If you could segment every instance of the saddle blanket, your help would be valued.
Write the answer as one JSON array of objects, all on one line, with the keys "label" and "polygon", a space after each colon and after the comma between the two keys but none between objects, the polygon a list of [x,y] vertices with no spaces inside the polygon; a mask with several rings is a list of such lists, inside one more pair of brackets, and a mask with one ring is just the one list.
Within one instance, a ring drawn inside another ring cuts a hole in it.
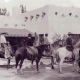
[{"label": "saddle blanket", "polygon": [[66,46],[66,49],[69,51],[73,51],[73,47],[70,46]]},{"label": "saddle blanket", "polygon": [[36,47],[30,46],[28,47],[27,48],[28,53],[33,54],[38,54],[38,51]]}]

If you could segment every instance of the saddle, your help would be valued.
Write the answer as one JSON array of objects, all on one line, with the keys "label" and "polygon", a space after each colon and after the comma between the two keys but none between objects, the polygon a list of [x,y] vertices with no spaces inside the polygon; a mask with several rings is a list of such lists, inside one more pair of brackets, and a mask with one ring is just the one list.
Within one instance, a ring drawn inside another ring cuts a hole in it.
[{"label": "saddle", "polygon": [[74,47],[69,45],[67,45],[66,48],[67,50],[72,52],[72,56],[71,60],[75,60],[75,56],[73,52]]},{"label": "saddle", "polygon": [[67,50],[72,52],[74,48],[72,46],[68,45],[66,47]]},{"label": "saddle", "polygon": [[28,53],[33,54],[31,55],[38,54],[38,51],[36,47],[32,46],[28,46],[27,49]]}]

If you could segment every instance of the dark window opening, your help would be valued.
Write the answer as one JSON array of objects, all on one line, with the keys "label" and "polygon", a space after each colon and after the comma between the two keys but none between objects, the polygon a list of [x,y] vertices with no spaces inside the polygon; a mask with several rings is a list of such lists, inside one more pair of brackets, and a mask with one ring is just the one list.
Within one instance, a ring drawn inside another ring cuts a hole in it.
[{"label": "dark window opening", "polygon": [[59,14],[57,13],[59,12],[55,12],[55,15]]},{"label": "dark window opening", "polygon": [[73,13],[69,13],[69,16],[73,15],[71,14]]}]

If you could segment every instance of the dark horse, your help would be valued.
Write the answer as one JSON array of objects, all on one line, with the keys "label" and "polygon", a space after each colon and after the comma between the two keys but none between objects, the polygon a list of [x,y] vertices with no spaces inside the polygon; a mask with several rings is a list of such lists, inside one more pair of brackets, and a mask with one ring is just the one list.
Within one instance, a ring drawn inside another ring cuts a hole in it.
[{"label": "dark horse", "polygon": [[[43,55],[43,52],[46,50],[47,46],[42,45],[37,47],[36,46],[37,53],[34,54],[33,52],[33,54],[29,53],[28,54],[27,47],[21,47],[16,51],[15,55],[16,67],[16,71],[18,66],[19,60],[20,62],[20,66],[19,64],[21,74],[23,74],[23,72],[21,68],[22,68],[22,66],[24,59],[32,60],[31,61],[33,65],[33,61],[35,60],[36,62],[36,66],[37,72],[38,74],[39,70],[38,64]],[[17,75],[17,70],[16,73]]]}]

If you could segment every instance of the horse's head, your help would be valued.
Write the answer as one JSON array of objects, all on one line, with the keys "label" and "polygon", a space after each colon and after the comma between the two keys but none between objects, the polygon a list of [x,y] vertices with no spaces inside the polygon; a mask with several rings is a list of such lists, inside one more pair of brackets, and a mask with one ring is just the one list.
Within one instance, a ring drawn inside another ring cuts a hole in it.
[{"label": "horse's head", "polygon": [[50,46],[48,45],[41,45],[38,47],[39,49],[40,54],[44,55],[44,50],[46,53],[50,51]]}]

